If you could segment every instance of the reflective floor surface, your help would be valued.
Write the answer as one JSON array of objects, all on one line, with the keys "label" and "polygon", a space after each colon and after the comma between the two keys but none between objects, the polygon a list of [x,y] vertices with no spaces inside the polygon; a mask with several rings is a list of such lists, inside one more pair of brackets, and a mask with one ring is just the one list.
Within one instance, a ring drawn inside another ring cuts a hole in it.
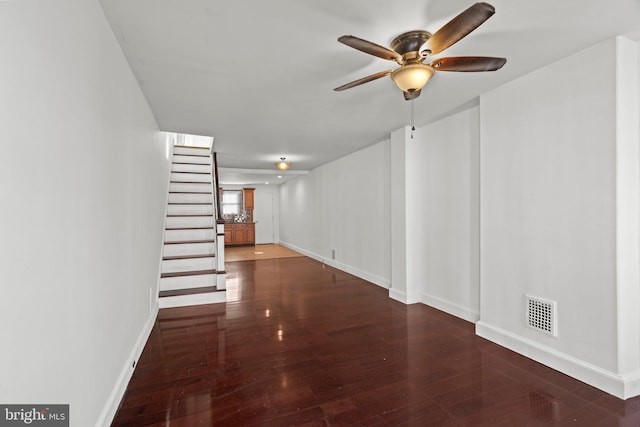
[{"label": "reflective floor surface", "polygon": [[640,399],[621,400],[476,336],[472,324],[421,304],[407,306],[388,298],[388,291],[305,257],[227,263],[229,302],[222,304],[161,310],[112,426],[519,426],[640,426]]}]

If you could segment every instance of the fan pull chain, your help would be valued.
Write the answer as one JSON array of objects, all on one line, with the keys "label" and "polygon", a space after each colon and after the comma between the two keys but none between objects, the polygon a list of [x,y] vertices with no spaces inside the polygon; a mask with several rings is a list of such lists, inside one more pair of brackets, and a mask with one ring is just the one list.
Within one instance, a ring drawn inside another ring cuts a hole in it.
[{"label": "fan pull chain", "polygon": [[414,134],[415,128],[414,121],[415,123],[414,116],[414,101],[416,100],[411,100],[411,139],[415,138],[414,137],[413,132]]}]

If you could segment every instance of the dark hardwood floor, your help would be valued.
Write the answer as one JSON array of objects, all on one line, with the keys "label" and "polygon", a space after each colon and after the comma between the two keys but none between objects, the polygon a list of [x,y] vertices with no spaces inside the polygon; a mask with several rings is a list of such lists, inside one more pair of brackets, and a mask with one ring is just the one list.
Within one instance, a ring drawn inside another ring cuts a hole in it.
[{"label": "dark hardwood floor", "polygon": [[474,335],[474,325],[420,304],[406,306],[388,298],[386,290],[305,257],[228,263],[228,303],[161,310],[112,426],[286,426],[293,425],[316,426],[360,425],[365,426],[558,426],[640,426],[640,399],[620,400]]}]

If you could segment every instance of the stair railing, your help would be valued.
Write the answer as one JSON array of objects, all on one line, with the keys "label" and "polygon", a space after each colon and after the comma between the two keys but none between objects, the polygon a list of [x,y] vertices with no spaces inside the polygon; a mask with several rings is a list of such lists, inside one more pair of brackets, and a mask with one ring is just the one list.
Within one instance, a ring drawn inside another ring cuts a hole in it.
[{"label": "stair railing", "polygon": [[217,277],[216,278],[216,285],[217,289],[226,289],[226,281],[224,245],[224,231],[225,223],[222,216],[220,187],[219,186],[218,166],[217,161],[217,153],[213,151],[213,143],[211,147],[212,161],[212,186],[213,204],[215,223],[215,230],[216,234],[215,245],[216,253],[215,253]]},{"label": "stair railing", "polygon": [[214,195],[215,206],[216,216],[217,220],[223,220],[221,207],[221,203],[220,196],[221,198],[219,183],[218,171],[217,158],[217,153],[213,151],[213,165],[214,189],[213,187]]}]

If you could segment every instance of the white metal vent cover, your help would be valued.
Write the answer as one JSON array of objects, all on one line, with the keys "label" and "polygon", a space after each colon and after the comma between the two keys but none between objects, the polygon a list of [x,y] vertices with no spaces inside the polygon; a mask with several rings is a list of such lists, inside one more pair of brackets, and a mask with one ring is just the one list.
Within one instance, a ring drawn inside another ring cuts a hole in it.
[{"label": "white metal vent cover", "polygon": [[557,305],[556,301],[547,300],[542,298],[535,297],[530,295],[526,295],[526,322],[529,327],[550,335],[557,338]]}]

